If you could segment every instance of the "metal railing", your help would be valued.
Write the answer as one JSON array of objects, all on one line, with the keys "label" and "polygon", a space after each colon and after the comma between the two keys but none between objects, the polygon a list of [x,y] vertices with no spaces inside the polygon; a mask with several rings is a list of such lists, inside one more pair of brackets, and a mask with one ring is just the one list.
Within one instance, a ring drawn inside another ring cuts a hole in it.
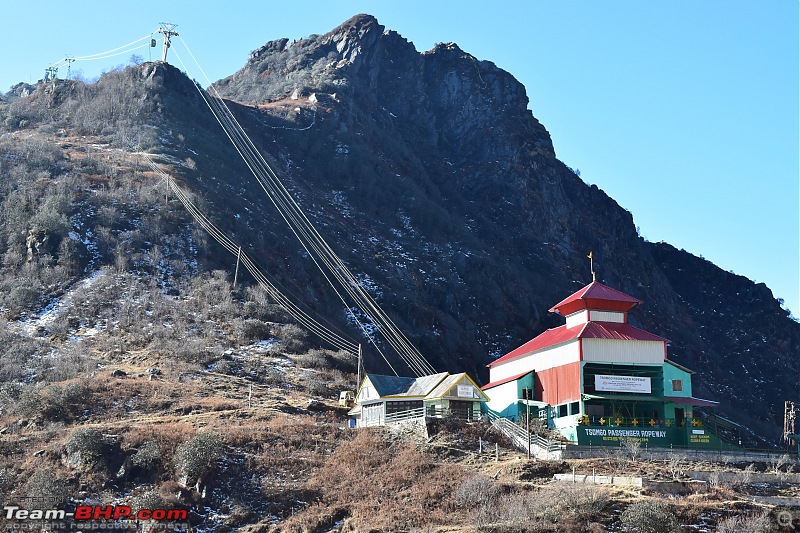
[{"label": "metal railing", "polygon": [[465,409],[436,409],[435,406],[428,406],[427,409],[426,415],[431,418],[452,418],[460,420],[473,422],[481,420],[483,416],[479,410],[475,409],[471,410]]},{"label": "metal railing", "polygon": [[384,418],[384,423],[396,423],[425,417],[425,411],[424,407],[421,407],[413,409],[386,414]]},{"label": "metal railing", "polygon": [[566,447],[562,443],[545,438],[537,434],[528,432],[526,429],[504,417],[488,412],[488,418],[493,426],[503,433],[514,443],[519,447],[527,451],[526,447],[526,443],[531,447],[537,447],[539,451],[549,453],[562,450]]},{"label": "metal railing", "polygon": [[661,428],[704,427],[704,422],[698,418],[687,417],[679,419],[673,418],[664,418],[660,419],[648,417],[626,417],[610,416],[606,417],[585,415],[577,418],[578,422],[582,425],[604,427],[628,427],[651,428]]}]

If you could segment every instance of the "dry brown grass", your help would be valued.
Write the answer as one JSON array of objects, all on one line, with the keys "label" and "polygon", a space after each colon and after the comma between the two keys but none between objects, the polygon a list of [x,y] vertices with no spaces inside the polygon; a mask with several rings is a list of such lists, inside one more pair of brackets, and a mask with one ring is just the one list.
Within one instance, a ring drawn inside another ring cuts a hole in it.
[{"label": "dry brown grass", "polygon": [[362,430],[357,432],[353,439],[339,446],[308,479],[307,486],[319,488],[320,493],[318,501],[290,518],[285,524],[286,530],[315,530],[328,524],[332,518],[349,515],[348,526],[359,530],[403,530],[433,524],[453,525],[461,521],[453,513],[457,508],[453,495],[455,490],[469,473],[461,466],[436,463],[426,454],[410,446],[385,440],[379,432]]}]

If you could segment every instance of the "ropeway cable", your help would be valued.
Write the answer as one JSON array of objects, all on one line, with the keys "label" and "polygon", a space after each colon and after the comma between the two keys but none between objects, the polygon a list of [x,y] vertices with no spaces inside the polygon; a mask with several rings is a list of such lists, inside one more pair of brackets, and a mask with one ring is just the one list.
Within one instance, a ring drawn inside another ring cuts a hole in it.
[{"label": "ropeway cable", "polygon": [[[314,254],[311,253],[303,239],[298,235],[295,228],[287,218],[287,213],[277,204],[281,202],[281,198],[275,198],[265,187],[269,197],[300,242],[312,260],[317,266],[342,302],[349,311],[351,316],[382,357],[392,369],[395,374],[397,374],[388,360],[379,347],[370,333],[363,324],[353,313],[336,287],[331,281],[326,273],[319,264]],[[251,159],[245,149],[236,138],[236,133],[222,123],[216,112],[213,99],[208,100],[203,90],[196,86],[198,91],[227,135],[243,158],[246,164],[257,178],[259,178],[257,171],[253,168]],[[186,70],[185,65],[177,52],[176,55]]]},{"label": "ropeway cable", "polygon": [[152,170],[162,177],[162,181],[166,181],[170,189],[198,223],[221,245],[232,254],[240,258],[241,262],[256,280],[268,293],[280,305],[294,318],[302,325],[330,344],[355,356],[358,352],[358,345],[340,336],[303,311],[279,290],[263,273],[243,250],[223,232],[210,221],[189,199],[183,190],[176,184],[174,180],[147,157],[148,164]]},{"label": "ropeway cable", "polygon": [[236,244],[208,220],[191,202],[171,178],[158,168],[151,165],[154,170],[164,175],[169,187],[201,226],[216,240],[232,254],[237,255],[245,266],[268,293],[280,305],[292,316],[308,329],[330,344],[355,356],[358,351],[358,346],[353,342],[347,340],[326,328],[295,305],[275,287],[250,259],[244,251],[240,251]]},{"label": "ropeway cable", "polygon": [[[305,239],[365,314],[372,319],[387,340],[415,373],[422,375],[434,373],[435,371],[366,291],[360,285],[341,260],[324,240],[302,211],[247,136],[221,98],[208,98],[198,86],[197,88],[204,100],[252,172],[305,248],[309,252]],[[185,47],[202,72],[202,68],[184,41]],[[309,254],[325,276],[325,273],[315,259],[313,254]],[[186,67],[177,51],[175,52],[185,69]]]},{"label": "ropeway cable", "polygon": [[104,52],[82,56],[70,57],[57,61],[50,65],[50,67],[58,67],[72,61],[86,61],[106,59],[131,52],[148,46],[147,44],[129,48],[133,45],[138,43],[146,39],[152,38],[152,33],[144,36],[131,42]]},{"label": "ropeway cable", "polygon": [[[277,179],[269,167],[264,161],[264,165],[268,171],[278,183],[288,197],[289,201],[293,203],[299,214],[305,221],[308,226],[306,229],[302,223],[298,223],[298,218],[290,212],[283,212],[284,218],[288,215],[292,219],[297,229],[308,239],[309,243],[315,250],[333,273],[337,275],[337,279],[360,306],[367,316],[372,316],[374,321],[383,329],[380,330],[401,356],[406,355],[407,363],[420,374],[430,373],[432,369],[418,352],[409,351],[403,350],[409,346],[415,351],[410,343],[395,326],[394,324],[389,321],[385,314],[374,301],[370,302],[371,298],[363,289],[349,272],[346,267],[319,235],[310,223],[282,185]],[[238,136],[246,137],[240,127],[231,126],[231,122],[235,122],[235,118],[231,117],[227,108],[220,109],[220,105],[219,100],[213,99],[206,102],[217,117],[217,121],[227,119],[229,126],[227,129],[222,122],[221,125],[242,155],[246,162],[267,192],[270,196],[274,203],[281,203],[280,190],[270,189],[270,184],[264,182],[263,176],[259,176],[252,166],[255,161],[252,158],[254,154],[247,154],[247,145],[243,146],[236,138]],[[401,341],[386,335],[386,330],[391,330]],[[261,159],[261,155],[252,147],[252,143],[247,139],[256,155]],[[333,263],[325,256],[329,254],[335,260],[336,264]],[[308,234],[308,228],[316,232],[316,236]],[[327,252],[320,249],[319,243],[327,248]],[[343,270],[347,276],[342,275],[338,270]],[[280,210],[281,206],[276,205]],[[374,320],[377,315],[378,320]],[[358,289],[354,293],[354,289]]]}]

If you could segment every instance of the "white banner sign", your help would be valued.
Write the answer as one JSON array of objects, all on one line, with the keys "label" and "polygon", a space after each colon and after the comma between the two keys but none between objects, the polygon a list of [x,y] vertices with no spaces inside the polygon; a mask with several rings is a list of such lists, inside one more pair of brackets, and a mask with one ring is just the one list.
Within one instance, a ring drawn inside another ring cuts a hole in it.
[{"label": "white banner sign", "polygon": [[464,398],[473,398],[473,387],[469,385],[458,385],[457,390],[457,397]]},{"label": "white banner sign", "polygon": [[595,375],[595,391],[623,392],[644,393],[651,393],[651,378],[647,377],[624,376],[604,375]]}]

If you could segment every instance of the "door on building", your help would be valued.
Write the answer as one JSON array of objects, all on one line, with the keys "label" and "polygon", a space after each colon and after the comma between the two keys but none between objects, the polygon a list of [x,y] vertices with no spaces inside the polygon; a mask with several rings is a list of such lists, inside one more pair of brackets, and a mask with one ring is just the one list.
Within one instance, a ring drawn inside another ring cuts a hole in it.
[{"label": "door on building", "polygon": [[676,427],[683,427],[685,424],[685,416],[684,409],[682,408],[675,408],[675,423]]},{"label": "door on building", "polygon": [[473,402],[467,401],[451,400],[449,403],[451,414],[456,417],[460,419],[467,420],[473,420]]}]

